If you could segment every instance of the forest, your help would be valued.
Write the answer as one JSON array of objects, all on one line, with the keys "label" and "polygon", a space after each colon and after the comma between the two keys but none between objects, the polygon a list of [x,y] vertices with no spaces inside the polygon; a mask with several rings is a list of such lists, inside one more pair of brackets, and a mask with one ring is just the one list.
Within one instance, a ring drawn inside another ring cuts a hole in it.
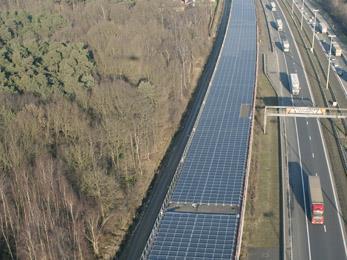
[{"label": "forest", "polygon": [[213,42],[216,6],[218,2],[201,1],[193,8],[185,8],[181,1],[148,0],[1,0],[0,6],[0,259],[108,259],[114,256],[139,206],[174,134],[178,130],[181,117],[193,92]]}]

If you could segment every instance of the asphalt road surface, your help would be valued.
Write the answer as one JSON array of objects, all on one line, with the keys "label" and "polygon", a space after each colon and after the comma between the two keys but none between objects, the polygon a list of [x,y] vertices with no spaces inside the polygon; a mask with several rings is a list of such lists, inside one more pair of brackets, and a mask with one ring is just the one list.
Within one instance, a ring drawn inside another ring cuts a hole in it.
[{"label": "asphalt road surface", "polygon": [[[290,209],[291,251],[292,259],[346,259],[346,248],[343,220],[339,214],[339,208],[334,183],[327,152],[322,135],[320,123],[315,119],[297,118],[299,119],[285,119],[287,142],[287,148],[288,170],[290,197]],[[277,3],[277,12],[272,12],[273,22],[276,19],[282,19],[284,27],[282,32],[278,32],[274,23],[270,25],[271,35],[275,43],[275,49],[277,60],[279,72],[280,105],[309,106],[314,105],[314,101],[310,91],[310,86],[305,75],[304,69],[297,49],[287,23]],[[316,175],[320,176],[325,204],[325,225],[313,225],[310,223],[308,190],[308,175]],[[299,96],[293,97],[291,94],[288,78],[288,73],[298,73],[301,89]],[[290,50],[287,54],[283,52],[281,43],[283,38],[288,39],[290,44]],[[267,12],[271,12],[268,7]]]}]

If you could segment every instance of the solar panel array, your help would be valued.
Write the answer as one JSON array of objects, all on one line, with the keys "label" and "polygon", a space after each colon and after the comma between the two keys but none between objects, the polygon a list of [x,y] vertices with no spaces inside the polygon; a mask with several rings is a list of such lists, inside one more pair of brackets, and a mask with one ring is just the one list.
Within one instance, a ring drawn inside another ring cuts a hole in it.
[{"label": "solar panel array", "polygon": [[186,258],[191,259],[229,259],[233,251],[234,238],[236,233],[236,225],[237,219],[235,215],[200,214],[168,212],[166,213],[161,222],[158,236],[149,256],[150,259],[182,259]]},{"label": "solar panel array", "polygon": [[175,189],[170,200],[177,202],[208,203],[239,204],[242,198],[243,182],[247,157],[247,147],[249,135],[250,123],[249,115],[245,117],[240,117],[240,109],[242,104],[252,104],[255,71],[256,53],[256,28],[254,8],[252,1],[233,0],[231,19],[220,58],[204,108],[202,112],[189,148]]},{"label": "solar panel array", "polygon": [[[170,202],[178,204],[183,203],[200,204],[241,205],[243,194],[251,120],[250,109],[253,103],[253,94],[255,81],[256,49],[256,22],[255,5],[253,0],[233,0],[230,17],[221,52],[206,98],[189,145],[186,149],[185,157],[179,171],[179,176],[170,196]],[[164,210],[162,218],[157,229],[152,231],[155,240],[149,242],[149,259],[231,259],[234,254],[237,232],[239,221],[238,215],[214,213],[173,212]]]}]

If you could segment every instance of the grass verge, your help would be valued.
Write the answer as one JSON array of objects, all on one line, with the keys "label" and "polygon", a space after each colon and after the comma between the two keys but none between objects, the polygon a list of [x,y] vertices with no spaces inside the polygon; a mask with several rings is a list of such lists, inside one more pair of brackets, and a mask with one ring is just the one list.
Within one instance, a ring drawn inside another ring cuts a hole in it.
[{"label": "grass verge", "polygon": [[[249,179],[248,199],[245,216],[243,248],[241,255],[241,259],[247,259],[250,248],[265,249],[279,248],[280,234],[280,206],[280,180],[278,130],[278,119],[274,119],[269,121],[266,135],[263,134],[263,126],[264,102],[263,97],[276,96],[269,82],[263,73],[258,73],[258,87],[256,105],[256,110],[254,128],[254,133],[253,150],[251,162],[251,167]],[[275,104],[265,104],[268,105],[277,105]]]},{"label": "grass verge", "polygon": [[[252,250],[265,250],[274,249],[279,252],[280,236],[280,187],[279,142],[279,120],[275,119],[268,121],[267,134],[263,135],[263,127],[264,105],[278,105],[276,98],[267,98],[270,97],[277,97],[275,92],[263,71],[261,59],[259,59],[258,70],[258,82],[256,97],[256,103],[254,129],[254,136],[252,146],[252,153],[251,164],[248,187],[247,203],[245,215],[244,232],[241,253],[241,259],[245,259],[254,258]],[[268,34],[265,19],[260,0],[256,1],[259,31],[260,45],[258,56],[261,57],[260,53],[268,50],[269,44]],[[268,100],[274,103],[270,104]],[[267,99],[266,104],[263,102]]]}]

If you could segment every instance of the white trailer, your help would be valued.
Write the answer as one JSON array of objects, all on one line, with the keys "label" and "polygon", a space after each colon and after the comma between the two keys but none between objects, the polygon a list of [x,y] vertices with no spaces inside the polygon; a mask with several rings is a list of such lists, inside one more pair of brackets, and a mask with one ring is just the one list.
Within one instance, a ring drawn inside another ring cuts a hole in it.
[{"label": "white trailer", "polygon": [[308,179],[310,208],[311,222],[313,224],[324,224],[324,209],[325,211],[323,196],[320,180],[319,176],[309,176]]},{"label": "white trailer", "polygon": [[332,47],[332,54],[336,56],[341,56],[342,54],[342,50],[339,44],[335,42],[333,42]]},{"label": "white trailer", "polygon": [[271,11],[276,11],[276,3],[275,2],[272,2],[270,3]]},{"label": "white trailer", "polygon": [[289,52],[289,48],[290,44],[289,46],[289,41],[285,39],[282,41],[282,47],[284,52]]},{"label": "white trailer", "polygon": [[295,73],[291,73],[290,76],[290,82],[291,90],[293,95],[299,95],[300,89],[300,85],[298,77],[299,76]]},{"label": "white trailer", "polygon": [[276,22],[277,30],[279,31],[283,31],[283,23],[281,19],[277,19]]},{"label": "white trailer", "polygon": [[322,33],[327,33],[327,29],[328,29],[327,25],[323,22],[318,22],[318,26],[317,24],[318,28],[318,30]]}]

